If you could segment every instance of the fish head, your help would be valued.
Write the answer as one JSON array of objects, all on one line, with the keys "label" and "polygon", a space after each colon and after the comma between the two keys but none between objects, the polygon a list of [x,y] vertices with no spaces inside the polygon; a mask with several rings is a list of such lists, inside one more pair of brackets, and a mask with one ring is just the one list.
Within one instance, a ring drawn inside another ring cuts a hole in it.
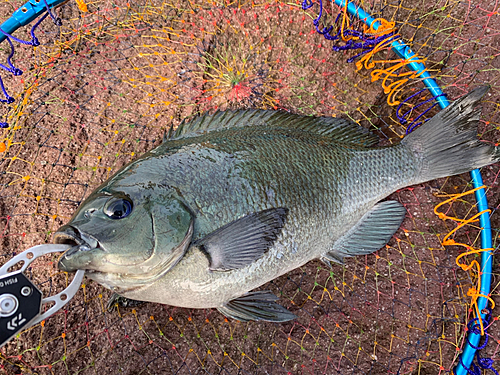
[{"label": "fish head", "polygon": [[193,215],[172,188],[151,184],[121,184],[117,186],[109,185],[99,188],[82,203],[68,224],[61,227],[54,235],[55,243],[73,245],[70,249],[63,254],[58,265],[61,270],[70,272],[81,269],[87,271],[89,275],[96,273],[105,274],[114,274],[144,282],[160,276],[167,272],[181,259],[191,242],[193,231]]}]

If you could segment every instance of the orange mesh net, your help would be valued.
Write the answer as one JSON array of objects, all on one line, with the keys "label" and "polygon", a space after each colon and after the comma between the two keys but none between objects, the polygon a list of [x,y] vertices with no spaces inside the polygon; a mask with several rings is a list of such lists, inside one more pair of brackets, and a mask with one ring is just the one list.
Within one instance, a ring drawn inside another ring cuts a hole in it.
[{"label": "orange mesh net", "polygon": [[[2,74],[6,89],[15,100],[1,111],[8,126],[0,131],[0,264],[33,245],[50,242],[54,231],[68,221],[78,204],[96,187],[120,167],[160,143],[165,129],[203,112],[229,108],[283,109],[302,114],[348,117],[379,134],[385,144],[399,141],[407,129],[398,122],[398,113],[408,112],[410,121],[431,104],[417,106],[431,96],[423,94],[407,99],[423,87],[419,75],[410,72],[392,50],[382,45],[352,63],[345,62],[357,51],[332,52],[332,44],[313,29],[317,8],[302,11],[300,2],[268,1],[142,1],[74,0],[55,10],[64,24],[59,28],[46,19],[36,31],[42,45],[35,47],[17,45],[13,61],[24,73],[20,78]],[[407,208],[406,221],[386,247],[371,255],[349,259],[345,267],[328,268],[316,260],[264,286],[281,297],[281,303],[298,315],[298,320],[284,324],[242,323],[226,319],[215,310],[191,310],[157,304],[107,311],[105,306],[111,293],[94,282],[87,282],[66,308],[40,324],[25,331],[0,350],[0,370],[7,374],[197,374],[314,374],[355,373],[442,374],[452,370],[464,345],[467,323],[474,315],[474,299],[478,297],[479,224],[469,176],[459,175],[400,190],[392,196]],[[486,82],[493,86],[484,102],[478,136],[491,144],[498,143],[499,131],[500,26],[497,4],[474,1],[422,2],[407,0],[359,3],[376,18],[387,21],[379,35],[395,29],[412,48],[451,100]],[[69,280],[56,269],[57,255],[36,261],[28,273],[46,294],[64,287]],[[498,247],[498,188],[499,164],[482,170],[491,212],[494,250]],[[323,3],[322,27],[331,25],[374,33],[332,3]],[[498,348],[498,314],[495,310],[488,330],[491,342],[482,352],[495,360]],[[6,20],[22,1],[4,0],[0,10]],[[487,299],[499,303],[498,273],[494,268],[492,290]],[[28,27],[15,32],[18,37],[28,35]],[[4,41],[2,57],[6,58],[10,48]],[[435,107],[426,114],[428,118],[437,111]]]}]

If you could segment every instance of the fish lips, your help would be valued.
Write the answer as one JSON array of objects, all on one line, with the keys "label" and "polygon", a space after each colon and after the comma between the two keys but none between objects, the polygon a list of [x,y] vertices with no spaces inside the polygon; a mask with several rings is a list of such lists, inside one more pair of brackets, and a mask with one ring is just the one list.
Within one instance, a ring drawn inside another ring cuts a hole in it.
[{"label": "fish lips", "polygon": [[65,225],[58,230],[54,235],[54,242],[57,244],[63,244],[74,245],[62,255],[58,263],[58,268],[63,271],[68,272],[73,272],[79,269],[87,269],[86,267],[92,262],[92,256],[89,252],[100,248],[99,242],[97,240],[90,236],[82,234],[78,229],[70,225]]}]

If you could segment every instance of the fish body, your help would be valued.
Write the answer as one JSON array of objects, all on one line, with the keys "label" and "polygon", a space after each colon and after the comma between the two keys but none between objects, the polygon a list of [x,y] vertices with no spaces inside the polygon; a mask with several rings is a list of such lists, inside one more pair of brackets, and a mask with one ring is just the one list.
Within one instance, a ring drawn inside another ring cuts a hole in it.
[{"label": "fish body", "polygon": [[[166,158],[160,157],[176,143],[166,144],[156,149],[151,156],[138,161],[134,166],[138,176],[144,176],[144,170],[176,171],[172,174],[164,173],[162,177],[150,175],[146,179],[166,178],[168,184],[181,191],[186,205],[192,209],[195,220],[193,241],[199,240],[220,227],[250,213],[278,207],[287,207],[288,215],[280,236],[267,253],[244,268],[220,272],[210,271],[207,257],[197,246],[190,246],[188,252],[170,272],[155,283],[128,290],[122,274],[112,281],[108,275],[98,281],[126,297],[134,299],[143,299],[186,307],[218,307],[222,301],[231,299],[304,264],[333,249],[336,241],[382,198],[414,179],[416,172],[415,160],[400,147],[369,149],[322,142],[325,138],[308,136],[304,142],[287,130],[268,130],[249,128],[230,135],[229,141],[237,143],[239,147],[227,146],[228,136],[225,131],[220,134],[214,133],[180,142],[178,150]],[[385,168],[383,160],[389,161],[390,167]],[[127,190],[116,183],[121,192]]]},{"label": "fish body", "polygon": [[269,294],[249,291],[314,259],[339,262],[345,257],[372,253],[385,245],[401,224],[406,211],[398,202],[381,200],[398,189],[433,179],[467,171],[499,160],[498,150],[476,140],[478,111],[473,109],[486,89],[478,89],[443,111],[398,144],[385,147],[377,147],[378,138],[356,124],[344,119],[304,117],[282,112],[256,110],[230,111],[204,116],[185,124],[171,134],[163,144],[126,166],[97,189],[81,206],[71,221],[56,233],[56,242],[74,241],[75,247],[61,258],[60,268],[66,270],[87,269],[89,277],[124,297],[190,308],[217,308],[226,315],[242,320],[284,321],[294,316],[277,305]]}]

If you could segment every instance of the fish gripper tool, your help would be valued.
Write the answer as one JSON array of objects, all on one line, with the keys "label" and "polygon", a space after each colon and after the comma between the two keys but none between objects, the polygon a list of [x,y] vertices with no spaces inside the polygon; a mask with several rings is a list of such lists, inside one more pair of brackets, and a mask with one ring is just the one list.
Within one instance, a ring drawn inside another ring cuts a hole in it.
[{"label": "fish gripper tool", "polygon": [[[23,274],[30,264],[36,259],[46,254],[65,251],[71,246],[56,244],[48,244],[35,246],[15,256],[0,268],[0,348],[21,331],[42,321],[58,311],[72,299],[79,289],[83,279],[84,273],[83,269],[77,271],[68,287],[56,295],[43,298],[42,292]],[[21,268],[11,272],[7,271],[12,267],[22,263]],[[42,307],[46,304],[54,304],[43,312]]]}]

